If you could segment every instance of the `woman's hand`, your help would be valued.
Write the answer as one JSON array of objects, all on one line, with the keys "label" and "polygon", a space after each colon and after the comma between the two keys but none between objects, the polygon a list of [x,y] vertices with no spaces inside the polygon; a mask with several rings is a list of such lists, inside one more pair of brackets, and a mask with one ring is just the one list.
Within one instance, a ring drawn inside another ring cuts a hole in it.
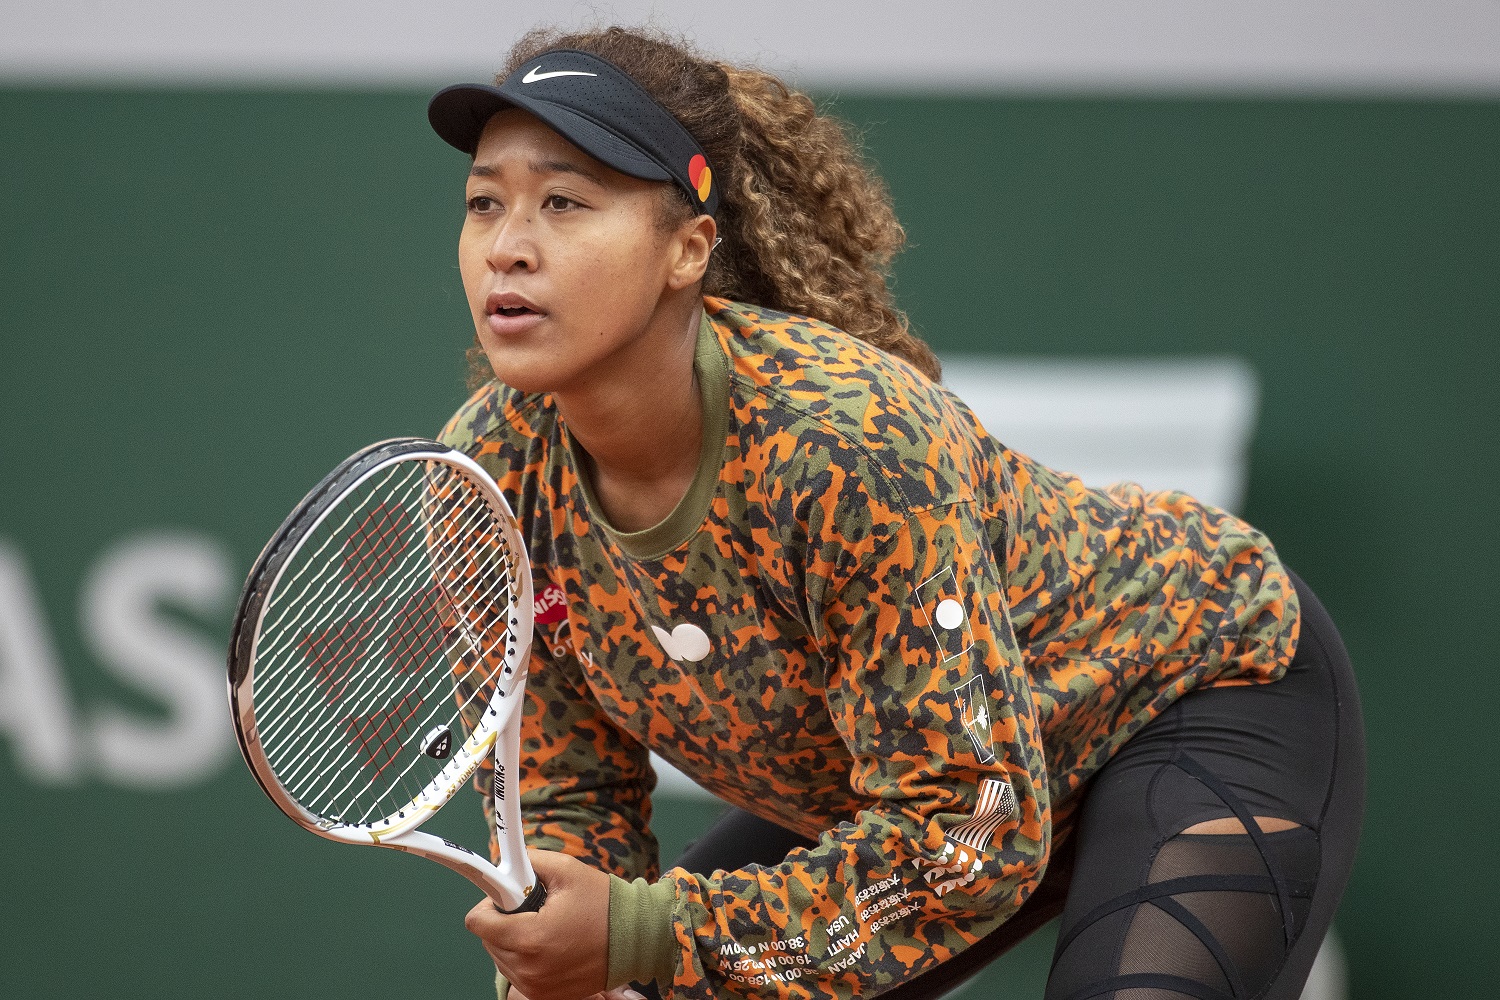
[{"label": "woman's hand", "polygon": [[469,911],[465,927],[480,938],[499,969],[512,984],[511,997],[521,994],[525,1000],[582,1000],[604,991],[608,967],[609,875],[565,854],[528,848],[532,868],[547,890],[547,898],[538,912],[502,914],[487,897]]}]

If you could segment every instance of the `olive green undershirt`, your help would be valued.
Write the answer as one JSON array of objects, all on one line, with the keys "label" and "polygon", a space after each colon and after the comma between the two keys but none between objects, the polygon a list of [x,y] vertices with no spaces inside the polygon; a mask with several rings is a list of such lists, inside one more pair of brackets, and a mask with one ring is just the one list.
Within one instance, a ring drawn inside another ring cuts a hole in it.
[{"label": "olive green undershirt", "polygon": [[673,929],[674,884],[668,879],[649,884],[643,877],[630,882],[611,875],[610,885],[608,969],[606,989],[632,982],[656,981],[670,985],[675,975],[677,943]]},{"label": "olive green undershirt", "polygon": [[[675,887],[668,879],[649,884],[643,877],[630,882],[610,875],[608,964],[605,990],[631,983],[659,982],[668,985],[674,977],[677,945],[672,926],[672,910],[675,898]],[[497,1000],[507,1000],[509,985],[502,973],[496,972]]]},{"label": "olive green undershirt", "polygon": [[647,559],[665,554],[683,543],[699,529],[707,515],[719,482],[728,427],[730,386],[728,362],[705,312],[700,321],[693,363],[702,403],[702,436],[697,470],[688,490],[664,520],[648,528],[634,532],[620,532],[610,525],[593,490],[579,446],[571,435],[566,436],[571,461],[588,504],[590,520],[604,527],[612,539],[633,559]]},{"label": "olive green undershirt", "polygon": [[[694,359],[703,411],[701,444],[697,471],[685,495],[662,522],[638,532],[619,532],[609,525],[595,496],[575,439],[567,438],[571,459],[588,504],[590,519],[603,526],[626,554],[635,559],[647,559],[667,553],[691,537],[702,525],[718,487],[728,427],[730,388],[729,365],[706,313],[700,321]],[[607,990],[633,982],[671,982],[675,973],[677,944],[673,928],[674,884],[666,880],[650,883],[640,877],[631,882],[610,875]],[[508,982],[497,972],[496,981],[498,1000],[507,999]]]}]

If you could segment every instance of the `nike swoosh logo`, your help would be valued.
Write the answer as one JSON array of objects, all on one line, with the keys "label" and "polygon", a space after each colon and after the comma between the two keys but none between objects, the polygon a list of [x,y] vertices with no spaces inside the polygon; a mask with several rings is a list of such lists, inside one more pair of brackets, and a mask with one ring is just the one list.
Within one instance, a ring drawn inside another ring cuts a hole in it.
[{"label": "nike swoosh logo", "polygon": [[524,84],[529,84],[556,77],[569,76],[597,76],[597,74],[583,71],[553,71],[544,73],[540,72],[540,65],[530,70],[520,81]]}]

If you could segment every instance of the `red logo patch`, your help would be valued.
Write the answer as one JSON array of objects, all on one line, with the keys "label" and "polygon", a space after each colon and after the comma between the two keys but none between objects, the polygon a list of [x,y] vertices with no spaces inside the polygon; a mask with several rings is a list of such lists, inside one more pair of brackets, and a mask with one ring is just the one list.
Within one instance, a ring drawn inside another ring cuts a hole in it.
[{"label": "red logo patch", "polygon": [[550,584],[534,597],[534,621],[541,624],[551,624],[564,620],[567,608],[565,596],[561,588],[554,584]]},{"label": "red logo patch", "polygon": [[696,153],[691,159],[688,166],[688,176],[700,202],[707,202],[712,184],[712,172],[704,156]]}]

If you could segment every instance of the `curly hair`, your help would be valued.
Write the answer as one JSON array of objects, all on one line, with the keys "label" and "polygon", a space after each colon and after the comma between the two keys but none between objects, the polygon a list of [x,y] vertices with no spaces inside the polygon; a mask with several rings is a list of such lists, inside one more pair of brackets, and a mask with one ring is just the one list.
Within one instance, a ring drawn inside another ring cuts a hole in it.
[{"label": "curly hair", "polygon": [[[704,294],[748,302],[779,311],[815,317],[907,361],[935,382],[940,379],[940,363],[928,345],[912,333],[907,316],[894,305],[888,282],[890,263],[906,240],[885,185],[869,166],[839,120],[819,112],[813,101],[765,71],[705,59],[687,42],[656,31],[613,27],[602,30],[568,33],[546,27],[530,31],[515,44],[497,82],[537,55],[564,47],[592,53],[625,71],[686,128],[704,150],[720,184],[720,205],[716,218],[723,243],[713,252],[703,285]],[[672,225],[697,211],[675,185],[663,183],[664,223]],[[470,349],[470,383],[491,378],[481,350]]]}]

